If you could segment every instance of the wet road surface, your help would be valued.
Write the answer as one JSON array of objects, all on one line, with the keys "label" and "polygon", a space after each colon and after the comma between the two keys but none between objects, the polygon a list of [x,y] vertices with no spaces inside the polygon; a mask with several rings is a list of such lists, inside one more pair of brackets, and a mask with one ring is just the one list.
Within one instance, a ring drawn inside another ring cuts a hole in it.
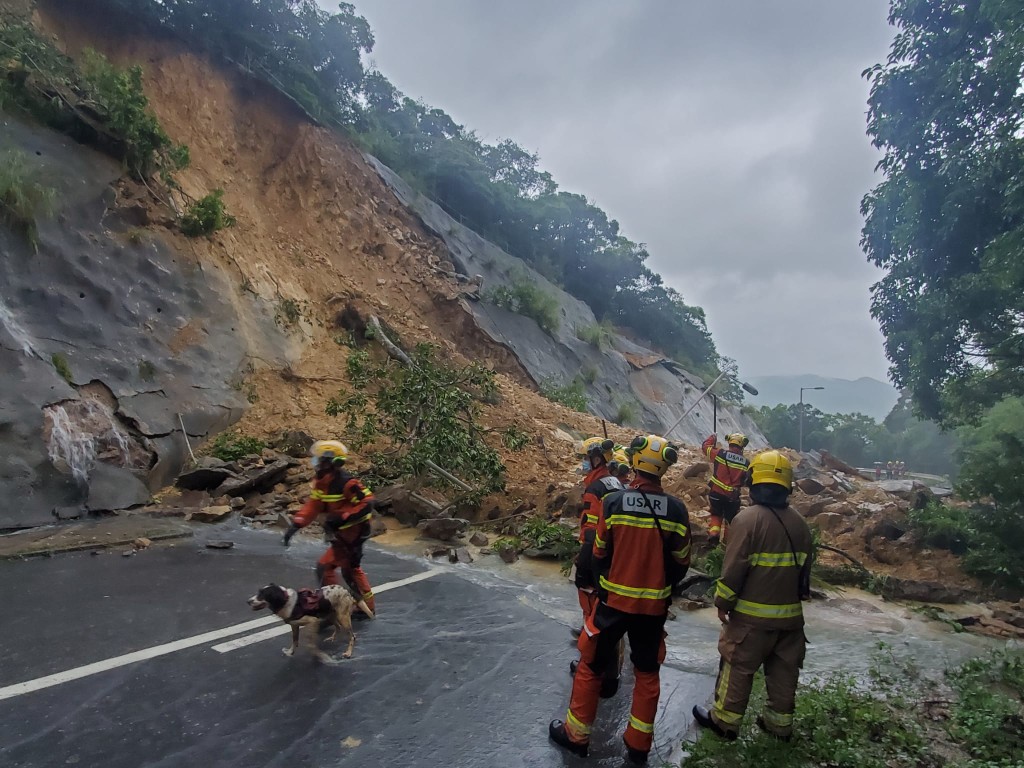
[{"label": "wet road surface", "polygon": [[[115,552],[0,563],[4,602],[0,649],[0,765],[10,768],[74,765],[109,768],[224,766],[618,766],[623,764],[622,736],[632,679],[627,672],[619,696],[602,704],[588,761],[564,754],[545,739],[548,720],[564,717],[571,683],[566,666],[576,655],[566,627],[575,620],[575,595],[568,582],[536,588],[474,566],[440,567],[378,549],[369,550],[363,563],[375,586],[392,585],[378,597],[378,620],[358,623],[355,658],[327,668],[299,652],[291,659],[281,655],[289,637],[275,632],[284,624],[249,609],[244,600],[269,580],[292,588],[312,585],[312,565],[322,548],[313,541],[297,542],[286,552],[276,534],[232,529],[233,550],[205,550],[202,537],[224,538],[224,529],[199,528],[196,539],[143,551],[128,559]],[[678,758],[692,704],[711,696],[715,629],[689,626],[705,640],[696,651],[672,646],[673,626],[689,618],[669,624],[670,643],[651,765]],[[340,641],[327,649],[340,653]]]}]

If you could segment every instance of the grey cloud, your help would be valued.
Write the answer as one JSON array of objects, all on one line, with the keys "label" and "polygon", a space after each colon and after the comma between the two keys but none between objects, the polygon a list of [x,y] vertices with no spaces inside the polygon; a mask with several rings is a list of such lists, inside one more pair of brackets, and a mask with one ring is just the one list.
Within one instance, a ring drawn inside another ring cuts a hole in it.
[{"label": "grey cloud", "polygon": [[[528,0],[484,3],[474,0],[357,0],[357,10],[368,17],[378,37],[374,61],[406,93],[442,107],[486,139],[509,137],[539,154],[564,189],[584,193],[620,222],[626,235],[649,245],[653,267],[690,302],[704,307],[719,348],[750,374],[805,372],[842,376],[885,376],[880,333],[868,314],[868,286],[880,277],[859,252],[859,199],[873,185],[876,156],[864,134],[867,87],[859,72],[885,57],[891,33],[886,24],[887,0],[643,0]],[[786,344],[768,343],[757,334],[738,333],[735,307],[755,327],[769,310],[779,318],[771,333],[789,334]]]}]

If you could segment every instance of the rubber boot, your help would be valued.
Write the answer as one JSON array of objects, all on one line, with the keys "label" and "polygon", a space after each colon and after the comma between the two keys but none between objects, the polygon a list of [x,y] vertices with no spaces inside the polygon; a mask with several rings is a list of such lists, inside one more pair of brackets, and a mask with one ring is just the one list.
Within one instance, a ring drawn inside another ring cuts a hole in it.
[{"label": "rubber boot", "polygon": [[716,735],[730,741],[736,740],[738,736],[737,732],[724,730],[712,717],[706,708],[699,706],[693,706],[692,713],[696,721],[701,727],[706,728]]},{"label": "rubber boot", "polygon": [[549,725],[549,739],[559,746],[581,757],[587,757],[589,745],[585,743],[581,744],[572,741],[569,737],[565,729],[564,722],[560,720],[552,720]]}]

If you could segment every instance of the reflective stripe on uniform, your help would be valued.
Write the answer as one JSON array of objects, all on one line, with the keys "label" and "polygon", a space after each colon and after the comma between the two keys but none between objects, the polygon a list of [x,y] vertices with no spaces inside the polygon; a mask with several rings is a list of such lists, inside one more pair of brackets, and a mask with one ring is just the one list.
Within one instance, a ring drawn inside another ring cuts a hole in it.
[{"label": "reflective stripe on uniform", "polygon": [[580,720],[575,717],[570,709],[567,711],[565,724],[572,730],[584,736],[589,736],[591,732],[591,726],[581,722]]},{"label": "reflective stripe on uniform", "polygon": [[630,715],[629,722],[629,726],[642,733],[653,734],[654,727],[654,723],[647,723],[639,719],[632,715]]},{"label": "reflective stripe on uniform", "polygon": [[738,724],[742,719],[743,715],[738,713],[731,712],[724,709],[725,701],[729,686],[731,674],[731,664],[723,660],[719,675],[718,684],[716,688],[713,709],[714,714],[717,720],[727,725],[733,726]]},{"label": "reflective stripe on uniform", "polygon": [[802,616],[802,603],[774,605],[757,603],[741,599],[736,602],[734,610],[738,613],[758,618],[775,619],[787,619]]},{"label": "reflective stripe on uniform", "polygon": [[796,561],[794,561],[794,552],[775,553],[763,552],[759,552],[750,554],[748,561],[751,566],[776,567],[792,567],[797,565],[802,566],[806,563],[807,553],[802,552],[796,553]]},{"label": "reflective stripe on uniform", "polygon": [[599,535],[595,534],[594,547],[604,549],[606,546],[606,542],[602,539],[601,539]]},{"label": "reflective stripe on uniform", "polygon": [[664,531],[677,533],[685,537],[687,533],[688,529],[685,523],[676,522],[659,518],[657,524],[653,517],[636,517],[628,514],[618,513],[610,516],[606,518],[606,525],[611,526],[618,525],[646,529],[653,529],[659,527]]},{"label": "reflective stripe on uniform", "polygon": [[659,600],[668,598],[671,594],[672,589],[670,585],[660,589],[650,589],[631,587],[614,583],[602,576],[600,578],[600,586],[607,591],[626,597],[641,599]]},{"label": "reflective stripe on uniform", "polygon": [[791,713],[787,714],[779,713],[767,707],[763,711],[763,716],[766,723],[777,728],[787,728],[793,725],[794,715]]},{"label": "reflective stripe on uniform", "polygon": [[682,549],[672,552],[672,556],[678,559],[683,559],[689,556],[691,547],[687,543]]},{"label": "reflective stripe on uniform", "polygon": [[321,493],[319,497],[320,500],[327,503],[338,502],[343,501],[343,494],[333,494]]},{"label": "reflective stripe on uniform", "polygon": [[711,476],[711,483],[717,486],[730,493],[734,492],[737,489],[734,487],[724,483],[717,479],[717,477]]},{"label": "reflective stripe on uniform", "polygon": [[310,494],[310,499],[315,500],[321,500],[323,497],[323,492],[317,489],[313,489]]},{"label": "reflective stripe on uniform", "polygon": [[720,580],[718,580],[716,586],[716,597],[729,601],[736,599],[736,594],[732,589],[727,586]]},{"label": "reflective stripe on uniform", "polygon": [[585,524],[597,524],[598,520],[598,516],[587,513],[583,515]]}]

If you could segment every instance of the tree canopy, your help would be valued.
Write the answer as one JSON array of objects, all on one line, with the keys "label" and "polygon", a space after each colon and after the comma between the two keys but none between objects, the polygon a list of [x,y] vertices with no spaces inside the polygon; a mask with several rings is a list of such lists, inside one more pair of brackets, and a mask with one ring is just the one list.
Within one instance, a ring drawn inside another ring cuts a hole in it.
[{"label": "tree canopy", "polygon": [[591,307],[599,319],[617,324],[703,374],[713,373],[721,363],[700,308],[691,307],[647,265],[647,247],[624,237],[617,222],[582,195],[561,190],[536,156],[509,139],[487,144],[442,110],[404,96],[380,71],[365,69],[362,56],[372,51],[374,40],[369,24],[346,2],[331,14],[312,0],[91,0],[130,13],[149,24],[172,32],[188,43],[236,62],[290,95],[313,116],[342,127],[370,151],[465,224],[519,257]]},{"label": "tree canopy", "polygon": [[883,154],[880,167],[886,177],[861,203],[865,221],[862,243],[869,260],[885,270],[885,275],[873,288],[872,314],[881,322],[895,385],[909,390],[922,414],[948,422],[978,419],[984,408],[1006,395],[1024,392],[1024,91],[1024,6],[1017,0],[891,0],[890,23],[899,28],[887,61],[864,72],[871,83],[867,131]]}]

